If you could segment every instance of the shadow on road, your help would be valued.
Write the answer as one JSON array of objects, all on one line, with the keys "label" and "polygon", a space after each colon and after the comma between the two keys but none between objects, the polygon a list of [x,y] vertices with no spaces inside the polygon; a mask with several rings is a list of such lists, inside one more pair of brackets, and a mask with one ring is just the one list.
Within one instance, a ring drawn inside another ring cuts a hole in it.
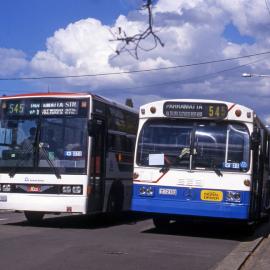
[{"label": "shadow on road", "polygon": [[[260,224],[255,227],[255,231],[242,224],[213,220],[182,219],[181,221],[171,223],[166,227],[162,229],[158,229],[156,228],[148,222],[147,229],[140,232],[138,228],[139,233],[172,235],[179,236],[210,238],[240,241],[251,241],[260,237],[267,237],[270,233],[270,222],[265,222]],[[24,219],[23,215],[19,214],[19,221],[8,222],[2,225],[45,228],[82,229],[92,229],[92,230],[122,225],[135,225],[136,223],[151,218],[144,214],[126,212],[115,218],[109,218],[105,215],[92,215],[88,216],[84,215],[62,215],[58,216],[50,215],[45,216],[44,220],[37,226],[32,225]]]},{"label": "shadow on road", "polygon": [[266,222],[259,224],[252,228],[246,225],[241,224],[232,222],[199,220],[187,220],[183,219],[183,220],[176,222],[172,222],[167,226],[161,229],[156,229],[153,224],[153,228],[141,232],[143,233],[162,234],[172,235],[194,237],[211,238],[240,241],[251,241],[263,236],[265,237],[270,234],[270,222]]},{"label": "shadow on road", "polygon": [[10,222],[2,225],[17,226],[37,227],[54,228],[61,228],[84,229],[97,229],[115,226],[127,224],[125,225],[132,225],[139,221],[146,219],[143,215],[139,215],[129,212],[127,212],[113,218],[102,214],[96,215],[68,215],[62,216],[64,215],[55,216],[49,215],[42,220],[38,225],[31,225],[27,220],[16,222]]}]

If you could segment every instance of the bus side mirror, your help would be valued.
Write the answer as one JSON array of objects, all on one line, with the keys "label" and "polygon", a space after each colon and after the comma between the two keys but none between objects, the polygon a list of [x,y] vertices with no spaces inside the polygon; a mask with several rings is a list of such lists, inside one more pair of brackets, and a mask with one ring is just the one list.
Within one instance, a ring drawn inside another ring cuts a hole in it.
[{"label": "bus side mirror", "polygon": [[95,131],[95,124],[94,120],[90,119],[89,121],[88,119],[87,125],[88,135],[92,137],[93,135],[94,137]]},{"label": "bus side mirror", "polygon": [[258,131],[254,131],[251,135],[251,149],[253,150],[257,148],[260,144],[261,137],[259,132]]}]

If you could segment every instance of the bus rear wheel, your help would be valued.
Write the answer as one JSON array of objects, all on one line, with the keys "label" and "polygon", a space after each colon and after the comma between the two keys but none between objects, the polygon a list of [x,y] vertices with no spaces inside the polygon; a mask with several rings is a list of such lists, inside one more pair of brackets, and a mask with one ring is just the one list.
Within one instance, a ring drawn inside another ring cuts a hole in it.
[{"label": "bus rear wheel", "polygon": [[24,213],[26,218],[29,223],[33,225],[37,225],[41,223],[44,216],[44,213],[43,212],[25,211]]},{"label": "bus rear wheel", "polygon": [[167,217],[154,217],[153,220],[153,222],[156,228],[159,229],[165,229],[170,223],[170,219]]}]

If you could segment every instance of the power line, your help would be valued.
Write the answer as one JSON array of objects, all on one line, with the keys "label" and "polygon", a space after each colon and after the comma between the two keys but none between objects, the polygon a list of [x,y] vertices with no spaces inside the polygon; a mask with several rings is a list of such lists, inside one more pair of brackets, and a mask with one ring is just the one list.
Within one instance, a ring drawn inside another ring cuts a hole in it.
[{"label": "power line", "polygon": [[257,56],[270,54],[270,50],[265,52],[252,54],[236,57],[207,61],[188,64],[182,65],[177,65],[168,67],[164,67],[148,69],[133,70],[129,71],[115,72],[104,73],[90,74],[75,75],[55,76],[50,76],[28,77],[12,77],[0,78],[0,81],[12,81],[29,80],[33,80],[54,79],[60,79],[77,78],[94,77],[105,76],[116,75],[129,74],[138,73],[149,72],[165,70],[173,69],[184,68],[203,65],[212,64],[223,62],[236,60],[253,57]]},{"label": "power line", "polygon": [[196,76],[185,79],[172,81],[169,81],[161,83],[151,84],[134,87],[124,88],[120,89],[122,90],[127,90],[143,88],[156,87],[167,85],[174,84],[186,83],[190,81],[195,81],[209,77],[227,72],[245,67],[258,62],[263,61],[266,59],[264,58],[262,59],[258,59],[254,61],[244,64],[235,66],[230,68],[221,70],[219,71],[206,74],[200,76]]}]

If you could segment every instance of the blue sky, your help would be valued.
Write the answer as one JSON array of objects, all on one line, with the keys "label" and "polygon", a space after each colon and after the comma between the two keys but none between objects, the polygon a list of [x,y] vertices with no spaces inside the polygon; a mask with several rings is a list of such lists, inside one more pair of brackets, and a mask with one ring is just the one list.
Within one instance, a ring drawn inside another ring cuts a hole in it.
[{"label": "blue sky", "polygon": [[[137,1],[131,2],[123,0],[48,0],[44,1],[32,0],[3,0],[0,4],[0,47],[11,48],[22,50],[26,53],[28,57],[32,57],[37,51],[45,49],[46,39],[54,33],[57,29],[66,27],[70,23],[86,18],[91,17],[101,20],[105,24],[112,25],[120,14],[126,14],[136,8]],[[231,23],[226,26],[224,33],[224,37],[230,41],[238,43],[254,43],[254,38],[247,36],[242,36],[234,25]]]},{"label": "blue sky", "polygon": [[[241,56],[268,51],[270,41],[268,37],[270,33],[270,15],[263,0],[204,0],[156,0],[153,7],[154,29],[166,46],[160,46],[148,52],[139,49],[139,60],[135,59],[126,52],[115,58],[114,52],[121,44],[109,41],[112,37],[110,31],[115,33],[120,26],[129,36],[147,29],[147,15],[140,8],[143,0],[48,0],[44,1],[32,0],[2,0],[0,4],[0,78],[42,76],[53,75],[57,76],[104,73],[173,66]],[[136,106],[155,100],[165,98],[196,98],[219,99],[234,101],[256,109],[263,118],[270,122],[270,113],[267,108],[270,101],[269,89],[270,79],[255,78],[250,80],[241,78],[241,73],[246,72],[269,74],[270,63],[266,54],[264,56],[226,62],[160,72],[144,73],[128,75],[59,80],[25,81],[0,81],[0,94],[11,94],[25,92],[54,90],[59,91],[83,91],[88,90],[122,102],[128,97],[132,97]],[[153,41],[150,37],[141,44],[144,49],[153,47]],[[233,68],[231,72],[218,72]],[[175,84],[170,84],[171,80],[180,82]],[[157,85],[152,87],[144,87],[153,84]]]},{"label": "blue sky", "polygon": [[27,53],[28,57],[33,56],[38,50],[45,49],[46,39],[54,33],[57,29],[66,27],[70,23],[86,18],[91,17],[101,20],[105,24],[111,25],[120,14],[127,14],[130,9],[135,7],[131,4],[125,4],[123,0],[48,0],[44,1],[34,0],[2,0],[0,4],[0,47],[13,48],[21,50]]}]

